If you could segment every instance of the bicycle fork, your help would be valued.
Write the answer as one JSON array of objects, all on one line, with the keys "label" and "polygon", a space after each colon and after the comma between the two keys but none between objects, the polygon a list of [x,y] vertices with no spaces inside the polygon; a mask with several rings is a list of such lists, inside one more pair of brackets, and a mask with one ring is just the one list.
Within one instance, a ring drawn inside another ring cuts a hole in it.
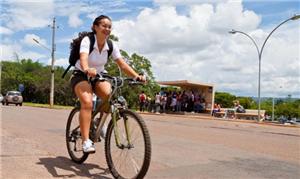
[{"label": "bicycle fork", "polygon": [[129,126],[127,118],[124,117],[124,124],[126,135],[127,145],[125,145],[121,143],[119,127],[118,128],[117,119],[119,114],[119,110],[114,106],[112,104],[112,117],[114,133],[115,138],[116,146],[121,149],[127,148],[128,149],[133,148],[133,145],[131,144],[129,130]]}]

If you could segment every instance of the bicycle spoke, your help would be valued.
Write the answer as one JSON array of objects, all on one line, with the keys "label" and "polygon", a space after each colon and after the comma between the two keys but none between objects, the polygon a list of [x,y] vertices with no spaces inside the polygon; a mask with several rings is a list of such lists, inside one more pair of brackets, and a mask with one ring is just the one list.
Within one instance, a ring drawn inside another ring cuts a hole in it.
[{"label": "bicycle spoke", "polygon": [[[131,137],[131,139],[130,140],[132,144],[136,143],[137,139],[138,139],[143,140],[143,134],[137,134],[136,137],[132,137],[136,135],[133,135],[133,133],[132,131],[130,135]],[[142,138],[142,139],[141,139],[141,138]]]},{"label": "bicycle spoke", "polygon": [[133,156],[131,154],[131,159],[130,157],[132,164],[133,162],[133,166],[135,170],[136,174],[138,173],[140,168],[139,167]]},{"label": "bicycle spoke", "polygon": [[[121,157],[123,155],[123,151],[122,150],[119,150],[119,154],[117,158],[119,158],[119,160],[117,160],[116,165],[118,165],[118,167],[120,167],[122,163],[122,162],[120,162],[121,161]],[[119,165],[118,165],[119,164]]]}]

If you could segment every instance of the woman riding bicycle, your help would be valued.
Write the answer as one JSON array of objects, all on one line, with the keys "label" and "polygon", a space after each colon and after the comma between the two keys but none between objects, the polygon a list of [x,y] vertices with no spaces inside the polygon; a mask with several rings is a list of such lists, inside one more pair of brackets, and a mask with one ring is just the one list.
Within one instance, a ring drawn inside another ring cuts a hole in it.
[{"label": "woman riding bicycle", "polygon": [[[80,117],[80,129],[83,143],[82,148],[84,152],[89,153],[95,153],[95,147],[93,143],[89,138],[89,131],[90,127],[91,117],[93,106],[93,92],[104,101],[107,100],[111,91],[111,86],[109,82],[105,81],[98,81],[93,84],[89,83],[88,78],[90,77],[94,77],[104,71],[104,67],[107,62],[107,59],[109,47],[107,41],[111,32],[112,22],[109,16],[101,15],[95,19],[91,28],[94,34],[95,38],[95,42],[94,47],[91,53],[89,53],[90,41],[89,37],[87,36],[82,39],[80,47],[80,58],[75,65],[75,69],[72,76],[71,80],[71,84],[72,88],[76,95],[79,99],[81,105],[79,119]],[[113,43],[112,57],[119,67],[128,75],[141,81],[145,81],[145,78],[137,73],[126,63],[122,57],[119,49],[116,44]],[[108,106],[102,109],[106,112],[108,112]]]}]

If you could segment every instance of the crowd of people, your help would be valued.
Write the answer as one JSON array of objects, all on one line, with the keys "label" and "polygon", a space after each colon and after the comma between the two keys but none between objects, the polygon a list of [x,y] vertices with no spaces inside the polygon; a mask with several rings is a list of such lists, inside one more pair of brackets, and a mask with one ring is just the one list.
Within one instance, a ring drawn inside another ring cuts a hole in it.
[{"label": "crowd of people", "polygon": [[148,97],[143,90],[139,96],[139,110],[141,111],[145,111],[157,113],[176,112],[193,112],[198,113],[205,112],[206,106],[205,96],[199,92],[189,91],[167,91],[169,92],[162,91],[158,93],[156,93],[152,99],[149,95]]}]

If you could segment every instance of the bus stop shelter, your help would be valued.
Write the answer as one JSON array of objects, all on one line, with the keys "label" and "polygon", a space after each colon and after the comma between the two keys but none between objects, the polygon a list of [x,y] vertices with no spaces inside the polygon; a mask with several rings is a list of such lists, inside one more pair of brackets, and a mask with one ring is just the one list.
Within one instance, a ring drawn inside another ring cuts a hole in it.
[{"label": "bus stop shelter", "polygon": [[177,81],[162,81],[156,82],[159,84],[163,86],[169,86],[180,87],[181,90],[190,91],[192,91],[196,93],[200,93],[203,96],[205,100],[205,108],[207,112],[211,113],[213,108],[214,102],[214,86],[213,84],[199,83],[186,80],[179,80]]}]

